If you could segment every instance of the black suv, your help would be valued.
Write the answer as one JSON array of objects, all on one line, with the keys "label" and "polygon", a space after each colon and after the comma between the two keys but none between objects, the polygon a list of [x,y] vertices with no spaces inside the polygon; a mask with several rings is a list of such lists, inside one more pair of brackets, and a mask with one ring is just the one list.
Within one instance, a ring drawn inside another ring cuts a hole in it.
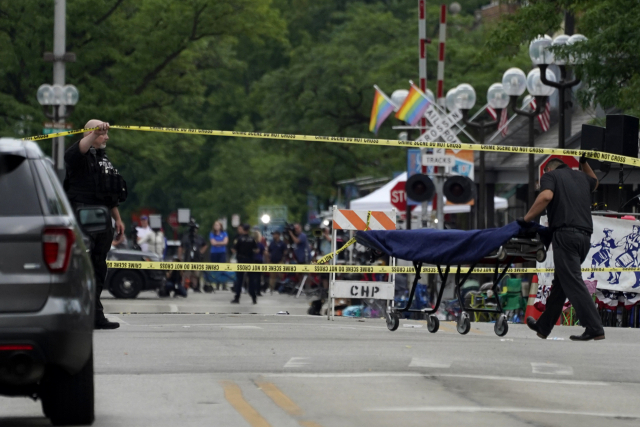
[{"label": "black suv", "polygon": [[[25,396],[41,399],[44,413],[54,425],[69,424],[91,424],[94,419],[93,339],[95,278],[87,249],[86,238],[80,230],[71,207],[50,162],[35,143],[7,138],[0,138],[0,394],[12,396]],[[86,207],[77,212],[84,231],[88,233],[106,231],[110,219],[107,209]]]}]

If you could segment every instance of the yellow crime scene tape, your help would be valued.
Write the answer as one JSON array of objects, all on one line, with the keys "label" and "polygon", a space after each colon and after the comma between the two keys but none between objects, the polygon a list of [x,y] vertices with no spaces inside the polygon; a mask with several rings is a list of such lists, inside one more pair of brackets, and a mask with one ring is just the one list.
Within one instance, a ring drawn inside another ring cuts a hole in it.
[{"label": "yellow crime scene tape", "polygon": [[[329,265],[307,264],[253,264],[231,263],[206,263],[172,262],[107,261],[107,267],[117,269],[161,270],[174,271],[234,272],[279,273],[315,273],[319,274],[340,273],[377,273],[400,274],[413,274],[416,270],[411,266],[376,266],[354,265]],[[512,274],[539,273],[553,273],[555,268],[509,268],[508,272]],[[626,268],[582,268],[582,272],[631,272],[640,271],[640,267],[630,267]],[[482,267],[476,267],[473,272],[480,274],[491,274],[495,272],[494,268]],[[438,274],[438,267],[432,266],[430,267],[422,267],[421,274]],[[461,267],[459,272],[464,273],[469,272],[469,267]],[[449,272],[458,272],[458,267],[451,267]],[[446,267],[441,267],[443,272]]]},{"label": "yellow crime scene tape", "polygon": [[[326,255],[317,261],[317,264],[323,264],[329,261],[353,244],[357,242],[354,236],[345,244],[339,249],[332,253]],[[368,230],[371,216],[371,211],[368,211],[366,225],[364,231]]]},{"label": "yellow crime scene tape", "polygon": [[[640,159],[595,151],[551,148],[474,144],[468,143],[426,142],[379,139],[372,138],[338,137],[316,136],[276,133],[229,131],[178,128],[162,127],[132,126],[114,125],[110,129],[132,130],[137,131],[199,135],[244,138],[251,138],[319,142],[324,142],[378,146],[389,146],[411,148],[440,148],[456,150],[462,150],[524,154],[539,154],[573,156],[585,156],[586,158],[640,167]],[[23,138],[25,140],[39,141],[57,137],[77,134],[98,129],[96,128],[73,130],[52,134]]]},{"label": "yellow crime scene tape", "polygon": [[[492,145],[461,143],[408,141],[368,138],[315,136],[277,133],[230,131],[161,127],[112,125],[110,129],[211,136],[320,142],[412,148],[431,148],[524,154],[539,154],[573,156],[584,156],[591,159],[640,167],[640,159],[595,151],[551,148]],[[258,272],[323,273],[414,273],[414,267],[368,266],[296,265],[200,263],[149,262],[107,261],[108,268],[201,271]],[[23,138],[23,140],[39,141],[53,138],[78,134],[99,129],[96,127]],[[640,271],[640,267],[632,268],[583,268],[582,272],[629,272]],[[513,268],[508,271],[514,273],[554,273],[554,268]],[[320,264],[328,261],[355,242],[355,237],[339,250],[320,259]],[[436,267],[422,267],[421,274],[435,274],[439,272]],[[480,274],[494,274],[494,268],[477,268],[473,271]],[[467,272],[470,268],[463,267],[460,272]],[[457,268],[453,267],[450,271],[457,272]]]}]

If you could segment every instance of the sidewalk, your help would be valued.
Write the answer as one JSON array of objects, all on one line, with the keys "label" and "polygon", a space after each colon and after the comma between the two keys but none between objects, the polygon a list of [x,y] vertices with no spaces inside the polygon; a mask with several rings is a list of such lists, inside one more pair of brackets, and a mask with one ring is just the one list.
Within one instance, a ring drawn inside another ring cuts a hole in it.
[{"label": "sidewalk", "polygon": [[302,296],[296,299],[295,295],[277,294],[270,295],[269,292],[258,298],[258,303],[253,305],[249,294],[241,294],[240,304],[230,304],[234,294],[229,291],[217,291],[213,293],[196,293],[190,290],[187,298],[159,298],[155,292],[149,291],[142,292],[136,299],[116,299],[108,292],[104,291],[101,298],[106,314],[134,313],[228,313],[275,315],[281,311],[286,311],[293,315],[306,315],[309,305],[312,300]]}]

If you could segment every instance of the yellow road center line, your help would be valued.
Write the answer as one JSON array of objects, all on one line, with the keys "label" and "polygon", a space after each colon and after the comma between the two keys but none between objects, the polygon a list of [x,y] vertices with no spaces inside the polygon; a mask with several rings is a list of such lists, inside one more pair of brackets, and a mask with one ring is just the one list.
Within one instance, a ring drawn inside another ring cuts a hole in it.
[{"label": "yellow road center line", "polygon": [[289,414],[293,416],[301,416],[305,413],[301,408],[286,395],[273,383],[260,381],[256,381],[255,384],[278,406],[282,409]]},{"label": "yellow road center line", "polygon": [[299,421],[299,424],[303,427],[322,427],[321,425],[313,421]]},{"label": "yellow road center line", "polygon": [[272,427],[269,423],[244,399],[241,388],[235,383],[231,381],[221,381],[221,384],[224,390],[225,398],[244,419],[253,427]]}]

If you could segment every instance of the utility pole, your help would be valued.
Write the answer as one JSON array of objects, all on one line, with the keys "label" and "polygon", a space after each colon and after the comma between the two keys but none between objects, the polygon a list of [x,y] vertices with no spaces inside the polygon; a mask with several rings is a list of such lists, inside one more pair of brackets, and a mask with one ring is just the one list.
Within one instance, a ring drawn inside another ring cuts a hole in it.
[{"label": "utility pole", "polygon": [[[54,23],[54,46],[53,83],[61,86],[65,86],[65,67],[64,56],[66,49],[66,0],[55,0]],[[56,172],[62,181],[64,174],[64,137],[58,137],[54,139],[52,150],[52,157],[54,161]],[[56,124],[64,124],[65,106],[61,105],[56,107],[58,109],[56,116]]]},{"label": "utility pole", "polygon": [[[54,128],[64,129],[64,119],[70,114],[78,100],[79,93],[73,85],[65,85],[65,62],[76,62],[76,57],[74,53],[66,51],[66,0],[55,0],[54,13],[54,47],[53,52],[45,52],[43,56],[44,62],[53,62],[53,87],[47,84],[41,85],[38,91],[38,101],[43,106],[45,115],[54,121]],[[57,175],[62,182],[64,178],[64,137],[57,137],[52,140],[52,157]]]},{"label": "utility pole", "polygon": [[[564,97],[565,101],[564,105],[560,105],[559,108],[565,109],[564,112],[563,141],[571,137],[572,129],[572,107],[573,103],[572,100],[573,94],[570,87],[567,89],[563,88],[561,89],[564,93]],[[570,36],[574,34],[575,30],[575,16],[569,11],[565,11],[565,22],[564,26],[565,34]],[[568,69],[567,81],[572,80],[572,71]],[[564,144],[563,146],[560,148],[564,148]]]},{"label": "utility pole", "polygon": [[[418,6],[419,24],[418,28],[419,32],[419,84],[420,90],[425,94],[427,90],[427,53],[426,51],[428,43],[426,25],[426,0],[418,0]],[[423,202],[421,206],[422,207],[422,211],[420,228],[424,227],[424,225],[427,215],[428,202]],[[427,119],[423,116],[419,122],[421,127],[420,134],[424,134],[427,130]],[[426,153],[426,149],[421,149],[420,159],[422,159]]]},{"label": "utility pole", "polygon": [[435,228],[440,230],[444,230],[444,201],[443,192],[445,177],[445,167],[438,167],[439,172],[436,176],[436,181],[435,185],[438,198],[438,202],[436,208],[436,215],[437,223]]}]

